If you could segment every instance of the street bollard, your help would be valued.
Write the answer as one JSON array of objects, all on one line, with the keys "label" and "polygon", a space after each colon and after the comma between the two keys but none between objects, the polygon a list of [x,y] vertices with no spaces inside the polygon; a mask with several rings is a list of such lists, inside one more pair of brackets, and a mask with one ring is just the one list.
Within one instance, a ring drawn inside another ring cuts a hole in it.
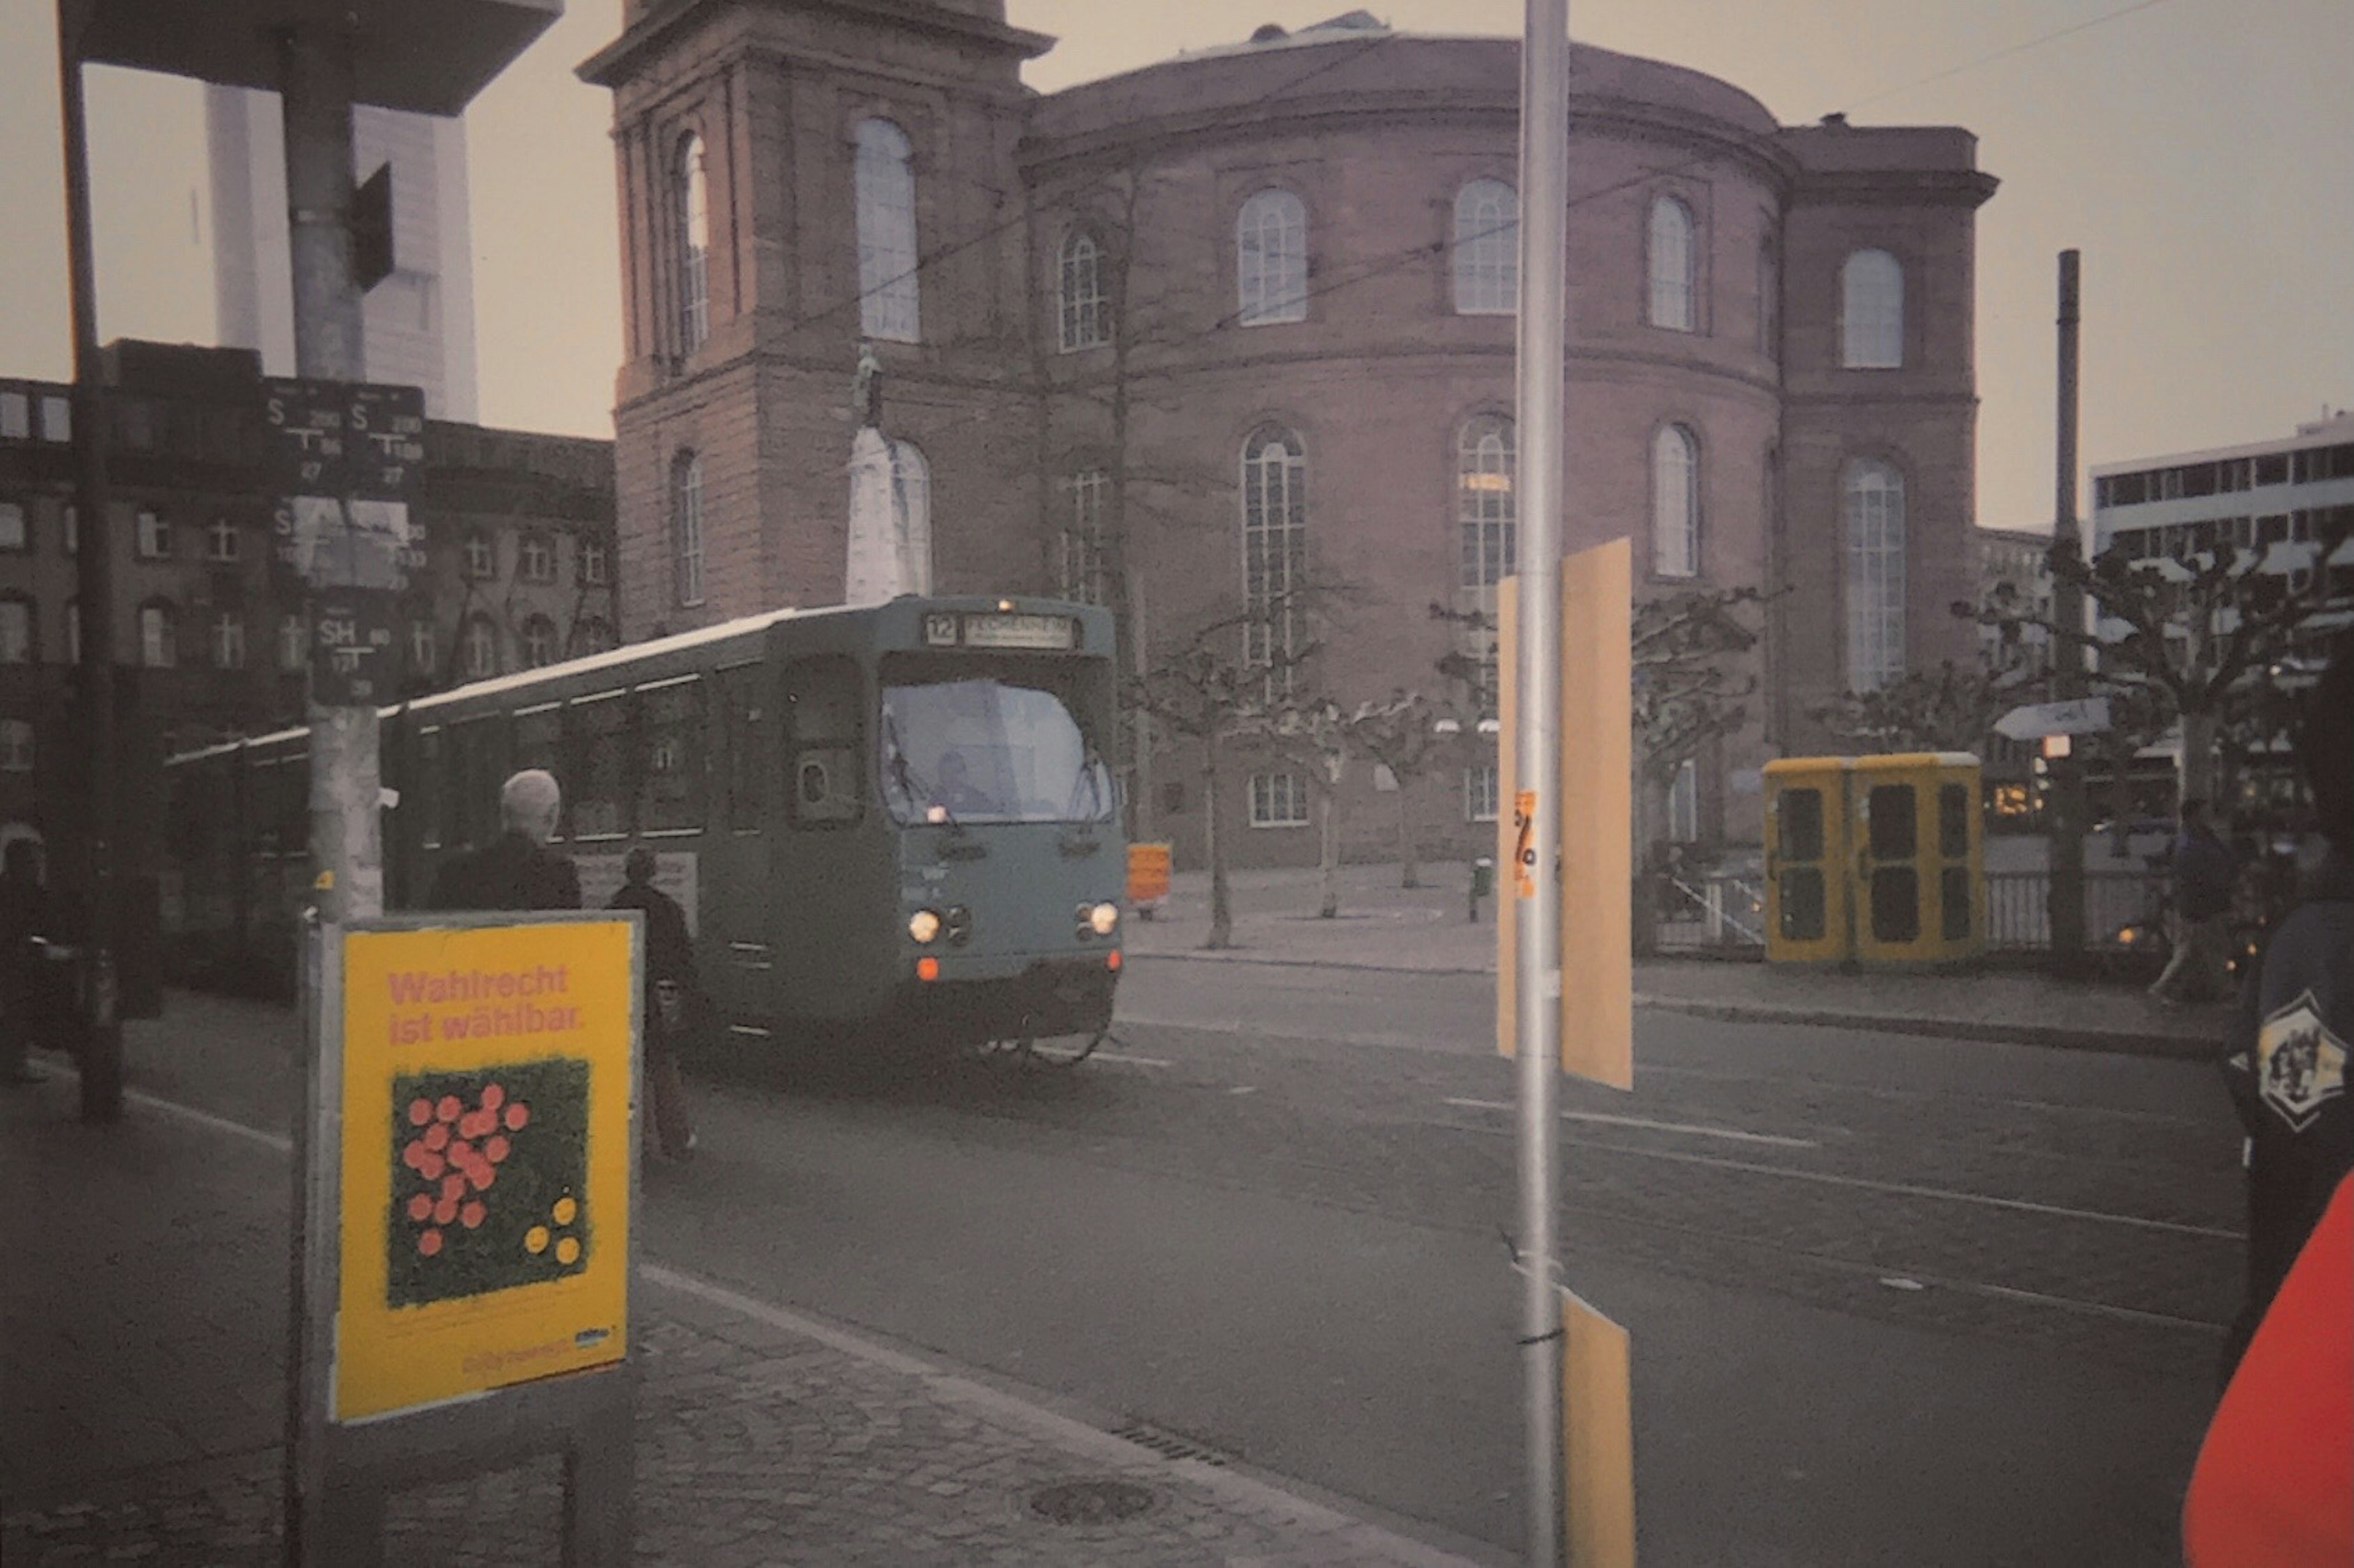
[{"label": "street bollard", "polygon": [[1492,858],[1482,856],[1473,860],[1470,869],[1467,917],[1469,923],[1479,923],[1479,900],[1493,891],[1494,863]]}]

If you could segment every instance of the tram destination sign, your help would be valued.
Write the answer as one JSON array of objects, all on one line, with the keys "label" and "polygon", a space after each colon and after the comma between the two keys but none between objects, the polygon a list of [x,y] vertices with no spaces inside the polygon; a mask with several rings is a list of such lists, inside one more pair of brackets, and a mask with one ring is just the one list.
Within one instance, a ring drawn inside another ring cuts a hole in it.
[{"label": "tram destination sign", "polygon": [[928,646],[963,646],[981,649],[1070,651],[1076,646],[1076,623],[1071,617],[1003,612],[964,613],[933,613],[925,618],[924,639]]}]

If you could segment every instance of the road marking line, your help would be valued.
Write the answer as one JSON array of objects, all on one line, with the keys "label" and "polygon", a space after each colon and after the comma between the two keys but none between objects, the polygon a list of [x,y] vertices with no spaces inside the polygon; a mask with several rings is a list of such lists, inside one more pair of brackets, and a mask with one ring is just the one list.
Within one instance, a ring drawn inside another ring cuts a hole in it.
[{"label": "road marking line", "polygon": [[1099,1049],[1091,1054],[1095,1060],[1120,1063],[1143,1066],[1166,1068],[1175,1065],[1173,1061]]},{"label": "road marking line", "polygon": [[2244,1233],[2226,1229],[2076,1208],[1959,1191],[1844,1176],[1675,1151],[1638,1150],[1605,1145],[1586,1145],[1610,1151],[1801,1181],[2059,1217],[2118,1224],[2166,1233],[2231,1241],[2245,1240]]},{"label": "road marking line", "polygon": [[[1585,1111],[1564,1110],[1560,1113],[1564,1119],[1606,1125],[1629,1127],[1781,1147],[1813,1149],[1821,1147],[1816,1140],[1776,1135],[1762,1134],[1722,1128]],[[1442,1103],[1462,1107],[1508,1111],[1515,1108],[1508,1103],[1469,1098],[1447,1097]]]}]

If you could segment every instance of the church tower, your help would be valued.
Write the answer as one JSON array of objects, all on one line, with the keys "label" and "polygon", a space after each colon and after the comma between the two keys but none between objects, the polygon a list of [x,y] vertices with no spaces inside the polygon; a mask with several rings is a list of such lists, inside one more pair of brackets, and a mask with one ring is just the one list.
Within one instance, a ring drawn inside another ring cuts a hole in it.
[{"label": "church tower", "polygon": [[935,582],[942,592],[1034,588],[1044,572],[1037,539],[1039,408],[1034,387],[1026,223],[1015,154],[1030,96],[1017,73],[1053,40],[1007,25],[1002,0],[625,0],[623,35],[579,68],[582,79],[612,90],[622,253],[624,357],[615,393],[621,632],[628,641],[779,607],[832,604],[843,598],[854,375],[865,346],[881,367],[882,422],[911,504],[928,517]]}]

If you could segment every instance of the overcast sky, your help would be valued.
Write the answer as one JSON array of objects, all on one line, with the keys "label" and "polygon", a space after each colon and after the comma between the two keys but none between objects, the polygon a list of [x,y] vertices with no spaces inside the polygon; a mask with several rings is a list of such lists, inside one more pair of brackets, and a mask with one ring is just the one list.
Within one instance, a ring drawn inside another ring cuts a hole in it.
[{"label": "overcast sky", "polygon": [[[2343,0],[1572,0],[1572,37],[1712,72],[1754,94],[1787,124],[1845,110],[1859,123],[1952,123],[1970,128],[2001,188],[1978,215],[1979,523],[2047,528],[2052,515],[2055,253],[2072,246],[2084,252],[2084,464],[2279,436],[2354,397],[2354,12]],[[565,17],[481,97],[469,113],[481,414],[489,424],[606,436],[619,352],[617,229],[608,94],[578,83],[572,69],[618,32],[620,0],[567,0]],[[102,338],[213,339],[200,93],[191,83],[102,69],[90,72]],[[0,1],[0,374],[64,379],[69,367],[51,0]],[[1298,28],[1347,8],[1342,0],[1009,0],[1010,20],[1063,39],[1027,76],[1045,90],[1245,37],[1267,20]],[[1518,35],[1520,0],[1393,0],[1367,7],[1402,31]],[[2082,32],[1960,68],[2084,22]]]}]

